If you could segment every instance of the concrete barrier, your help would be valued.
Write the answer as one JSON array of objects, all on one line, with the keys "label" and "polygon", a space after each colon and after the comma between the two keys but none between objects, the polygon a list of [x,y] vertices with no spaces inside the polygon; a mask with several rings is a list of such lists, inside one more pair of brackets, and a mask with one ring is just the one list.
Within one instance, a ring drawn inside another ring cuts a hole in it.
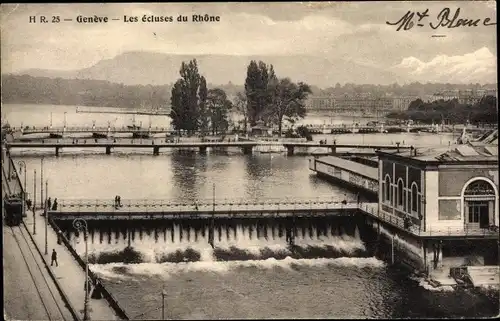
[{"label": "concrete barrier", "polygon": [[[130,320],[123,309],[112,295],[104,286],[103,282],[93,272],[89,270],[89,276],[94,286],[98,279],[101,286],[101,292],[103,296],[108,302],[111,307],[115,312],[120,319],[125,320]],[[61,240],[74,258],[82,268],[85,271],[85,263],[72,247],[69,242],[65,235],[58,233],[60,230],[56,223],[49,217],[49,223],[52,228],[59,234]]]}]

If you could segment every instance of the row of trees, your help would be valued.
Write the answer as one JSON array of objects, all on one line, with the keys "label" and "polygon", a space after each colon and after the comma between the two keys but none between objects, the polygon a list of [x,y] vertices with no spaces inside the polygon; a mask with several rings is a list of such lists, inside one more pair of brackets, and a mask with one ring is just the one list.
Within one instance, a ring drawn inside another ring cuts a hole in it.
[{"label": "row of trees", "polygon": [[267,126],[276,125],[281,136],[283,120],[293,122],[300,118],[305,117],[306,113],[305,101],[311,92],[309,85],[301,82],[295,83],[288,78],[278,78],[272,65],[268,66],[263,62],[251,61],[247,69],[244,92],[238,92],[231,102],[224,90],[217,88],[207,90],[206,80],[200,73],[195,59],[187,63],[183,62],[180,69],[180,77],[173,86],[171,97],[171,112],[172,124],[176,130],[185,130],[191,133],[198,131],[203,135],[211,130],[212,134],[224,132],[229,128],[229,112],[234,111],[243,116],[243,125],[246,133],[248,126],[255,126],[259,120]]},{"label": "row of trees", "polygon": [[424,123],[439,123],[443,121],[451,123],[464,123],[468,121],[471,123],[497,123],[498,119],[498,113],[497,98],[494,96],[485,96],[477,102],[473,104],[461,104],[458,99],[448,100],[439,100],[427,103],[419,99],[412,101],[406,111],[397,113],[391,113],[386,117],[404,120],[412,120]]},{"label": "row of trees", "polygon": [[226,131],[229,126],[229,113],[232,108],[232,103],[222,89],[216,88],[208,90],[206,80],[199,72],[196,60],[193,60],[188,63],[183,62],[180,69],[180,76],[182,77],[177,80],[172,89],[171,100],[171,111],[170,115],[174,128],[178,130],[185,130],[189,133],[193,133],[199,130],[203,136],[208,133],[210,129],[213,134]]}]

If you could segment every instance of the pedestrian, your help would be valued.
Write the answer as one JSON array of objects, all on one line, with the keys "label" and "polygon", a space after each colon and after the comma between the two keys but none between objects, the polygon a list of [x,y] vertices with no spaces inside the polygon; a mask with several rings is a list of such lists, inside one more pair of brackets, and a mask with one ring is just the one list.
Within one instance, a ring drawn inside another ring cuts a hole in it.
[{"label": "pedestrian", "polygon": [[26,203],[28,210],[31,210],[32,203],[31,199],[27,199],[26,202]]},{"label": "pedestrian", "polygon": [[53,249],[51,257],[51,265],[52,267],[55,261],[56,266],[57,268],[58,264],[57,257],[57,251],[56,253],[55,249]]},{"label": "pedestrian", "polygon": [[51,207],[51,202],[52,204],[51,199],[51,197],[49,197],[47,201],[47,205],[46,203],[47,207],[47,209],[48,211]]},{"label": "pedestrian", "polygon": [[57,210],[58,205],[57,198],[55,198],[52,206],[52,210],[55,211]]},{"label": "pedestrian", "polygon": [[119,207],[122,207],[121,200],[121,198],[118,194],[117,199],[117,204],[118,202],[117,206]]},{"label": "pedestrian", "polygon": [[100,299],[102,298],[101,285],[101,284],[99,280],[100,279],[96,279],[94,289],[91,296],[92,299]]},{"label": "pedestrian", "polygon": [[195,201],[195,205],[194,203],[196,211],[198,211],[199,210],[198,205]]},{"label": "pedestrian", "polygon": [[116,195],[114,199],[114,206],[116,210],[118,207],[118,195]]}]

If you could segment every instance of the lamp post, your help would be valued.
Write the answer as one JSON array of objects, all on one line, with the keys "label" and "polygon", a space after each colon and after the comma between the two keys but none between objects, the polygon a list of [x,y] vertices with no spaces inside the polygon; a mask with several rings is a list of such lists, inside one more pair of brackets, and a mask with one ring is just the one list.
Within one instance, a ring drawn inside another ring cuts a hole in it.
[{"label": "lamp post", "polygon": [[64,112],[64,128],[66,128],[67,123],[66,118],[67,112]]},{"label": "lamp post", "polygon": [[87,236],[88,232],[88,228],[87,221],[81,218],[77,218],[73,220],[73,227],[77,230],[84,233],[85,249],[85,285],[84,283],[85,291],[85,296],[84,307],[83,314],[84,312],[83,319],[85,321],[90,320],[89,307],[89,298],[88,275],[88,240]]},{"label": "lamp post", "polygon": [[27,186],[26,182],[27,170],[26,163],[22,160],[18,162],[20,169],[21,174],[24,167],[24,182],[22,199],[23,203],[22,210],[23,215],[26,215],[26,197],[27,191],[26,193]]},{"label": "lamp post", "polygon": [[[48,221],[49,210],[47,200],[45,200],[44,205],[45,223],[45,255],[49,254],[48,253],[48,239],[47,237]],[[46,192],[49,192],[48,191],[48,182],[47,180],[45,184],[46,186]],[[45,193],[47,194],[49,193]]]},{"label": "lamp post", "polygon": [[162,290],[162,320],[165,320],[165,301],[166,291],[164,290]]},{"label": "lamp post", "polygon": [[42,155],[41,162],[41,182],[40,180],[41,188],[41,192],[40,190],[41,196],[41,200],[40,198],[41,205],[41,209],[44,209],[44,205],[43,188],[43,163],[44,159]]},{"label": "lamp post", "polygon": [[36,168],[34,171],[33,192],[33,202],[32,206],[33,216],[33,235],[37,234],[36,233],[36,219],[35,215],[36,199]]}]

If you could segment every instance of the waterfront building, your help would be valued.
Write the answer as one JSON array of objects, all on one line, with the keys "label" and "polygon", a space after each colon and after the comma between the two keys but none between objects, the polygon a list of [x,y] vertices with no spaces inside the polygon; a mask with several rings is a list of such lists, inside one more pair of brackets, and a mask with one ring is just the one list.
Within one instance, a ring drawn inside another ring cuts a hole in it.
[{"label": "waterfront building", "polygon": [[391,112],[398,111],[402,111],[407,109],[410,102],[417,98],[408,96],[400,97],[387,97],[389,96],[376,97],[368,95],[359,95],[353,96],[345,95],[343,96],[310,97],[307,102],[307,108],[312,111],[329,111],[345,115],[358,115],[382,117]]},{"label": "waterfront building", "polygon": [[[435,251],[434,268],[467,265],[472,261],[477,262],[473,265],[492,265],[499,258],[494,249],[488,248],[482,243],[476,243],[481,245],[471,250],[469,245],[492,237],[491,231],[499,226],[499,184],[498,161],[498,145],[483,145],[467,144],[451,148],[420,148],[398,153],[379,152],[379,213],[396,216],[410,222],[413,232],[421,238],[409,238],[405,241],[412,244],[417,248],[422,248],[424,261],[428,269],[430,265],[425,253]],[[437,245],[442,248],[437,251],[424,240],[430,237],[435,241],[441,240]],[[465,242],[469,247],[461,252],[457,248],[464,247]]]},{"label": "waterfront building", "polygon": [[480,101],[483,97],[488,96],[493,96],[497,97],[498,95],[497,90],[483,89],[476,90],[470,89],[465,90],[448,90],[436,93],[429,97],[428,101],[444,100],[446,101],[450,100],[457,99],[459,103],[464,104],[474,104]]},{"label": "waterfront building", "polygon": [[498,158],[498,145],[490,145],[475,146],[467,145],[460,145],[454,149],[444,151],[440,148],[427,150],[416,149],[403,153],[395,154],[379,152],[379,196],[379,210],[402,217],[409,216],[423,231],[446,228],[463,229],[464,234],[469,229],[487,228],[492,225],[498,226],[499,193]]}]

